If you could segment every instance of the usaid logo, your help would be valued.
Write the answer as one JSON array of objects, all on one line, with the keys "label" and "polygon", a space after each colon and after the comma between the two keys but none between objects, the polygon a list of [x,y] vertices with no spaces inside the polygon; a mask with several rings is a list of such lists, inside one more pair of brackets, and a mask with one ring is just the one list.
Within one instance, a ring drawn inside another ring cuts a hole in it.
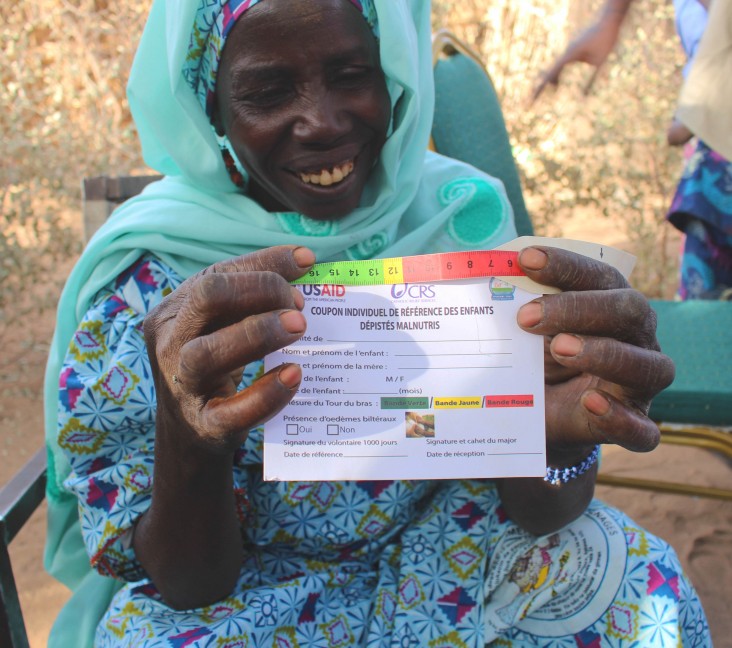
[{"label": "usaid logo", "polygon": [[435,289],[434,285],[420,284],[394,284],[391,289],[391,297],[396,300],[403,299],[433,299],[435,296]]},{"label": "usaid logo", "polygon": [[322,296],[337,297],[343,297],[346,293],[346,289],[344,285],[326,284],[316,285],[310,284],[305,284],[298,286],[298,287],[305,296],[311,296],[318,297]]}]

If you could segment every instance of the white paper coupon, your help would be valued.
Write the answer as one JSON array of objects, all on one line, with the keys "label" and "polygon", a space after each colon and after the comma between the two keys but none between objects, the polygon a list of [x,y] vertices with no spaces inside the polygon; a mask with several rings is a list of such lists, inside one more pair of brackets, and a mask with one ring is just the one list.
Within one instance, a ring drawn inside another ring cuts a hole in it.
[{"label": "white paper coupon", "polygon": [[544,475],[545,471],[545,447],[543,337],[523,332],[515,322],[518,308],[536,296],[493,277],[452,282],[361,286],[302,285],[308,329],[303,339],[265,358],[265,371],[285,362],[298,362],[304,375],[299,392],[285,409],[264,425],[264,479],[286,481],[489,478]]}]

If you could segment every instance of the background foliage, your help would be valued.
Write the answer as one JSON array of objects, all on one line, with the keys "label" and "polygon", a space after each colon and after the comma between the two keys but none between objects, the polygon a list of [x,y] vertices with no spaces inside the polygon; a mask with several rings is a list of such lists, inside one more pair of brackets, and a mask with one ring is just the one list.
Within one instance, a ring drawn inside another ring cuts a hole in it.
[{"label": "background foliage", "polygon": [[585,91],[592,69],[579,64],[565,69],[561,87],[555,92],[548,91],[532,105],[530,99],[538,78],[582,26],[590,24],[601,0],[434,0],[434,26],[446,26],[478,51],[497,87],[523,182],[525,198],[538,233],[559,237],[569,224],[584,220],[605,220],[603,230],[614,233],[610,244],[620,242],[640,259],[632,278],[635,286],[651,297],[672,297],[677,283],[678,235],[663,220],[682,168],[681,152],[666,145],[665,133],[680,89],[683,54],[674,28],[672,3],[667,0],[646,0],[633,4],[617,49],[586,96]]},{"label": "background foliage", "polygon": [[132,123],[124,95],[127,72],[150,2],[139,0],[23,0],[0,4],[0,128],[3,149],[0,164],[0,343],[10,334],[9,327],[21,319],[54,306],[69,266],[80,250],[80,178],[119,169],[122,174],[141,166]]},{"label": "background foliage", "polygon": [[[675,282],[676,250],[666,244],[671,229],[662,222],[680,167],[679,153],[666,147],[664,133],[680,83],[681,53],[673,29],[670,1],[646,0],[636,5],[621,46],[586,98],[581,92],[590,70],[578,66],[566,72],[561,89],[530,105],[528,100],[537,77],[580,24],[586,24],[599,3],[582,0],[434,0],[434,25],[448,27],[480,52],[498,88],[523,180],[527,202],[539,232],[559,236],[570,219],[609,219],[629,248],[644,259],[634,277],[636,285],[650,296],[671,296]],[[0,5],[0,128],[4,138],[0,166],[0,341],[18,318],[53,305],[68,268],[80,249],[80,179],[103,172],[125,174],[144,169],[124,93],[126,79],[150,0],[23,0]]]}]

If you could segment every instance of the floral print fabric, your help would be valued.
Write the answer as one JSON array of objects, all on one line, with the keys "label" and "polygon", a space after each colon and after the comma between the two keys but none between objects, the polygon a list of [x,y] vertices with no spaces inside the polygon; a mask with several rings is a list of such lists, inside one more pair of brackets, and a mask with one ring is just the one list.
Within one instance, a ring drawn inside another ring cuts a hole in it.
[{"label": "floral print fabric", "polygon": [[717,299],[732,288],[732,163],[699,140],[695,150],[688,160],[668,214],[669,221],[686,234],[682,259],[679,293],[680,299]]},{"label": "floral print fabric", "polygon": [[[640,529],[623,514],[596,501],[579,520],[553,535],[537,538],[519,529],[505,516],[496,489],[490,481],[263,482],[261,430],[253,430],[235,458],[234,477],[245,559],[235,589],[227,599],[206,608],[178,612],[166,606],[136,559],[129,540],[135,522],[150,504],[153,475],[155,395],[142,333],[142,321],[149,310],[179,285],[181,279],[154,256],[146,256],[100,293],[73,337],[61,375],[59,441],[74,469],[65,485],[78,497],[83,535],[93,565],[102,573],[127,581],[98,627],[96,645],[105,647],[262,646],[291,647],[408,646],[433,648],[499,646],[711,646],[707,626],[697,595],[682,573],[672,548]],[[247,385],[261,373],[261,362],[246,370],[243,381]]]}]

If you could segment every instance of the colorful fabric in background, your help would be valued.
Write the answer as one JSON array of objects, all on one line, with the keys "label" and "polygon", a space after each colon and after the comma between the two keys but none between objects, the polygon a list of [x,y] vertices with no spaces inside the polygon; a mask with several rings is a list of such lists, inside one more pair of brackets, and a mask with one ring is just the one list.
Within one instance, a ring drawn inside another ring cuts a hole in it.
[{"label": "colorful fabric in background", "polygon": [[[200,0],[200,5],[196,13],[191,39],[183,72],[184,77],[196,94],[207,115],[212,117],[215,98],[216,76],[227,36],[238,19],[247,11],[263,0]],[[348,0],[362,13],[378,39],[378,25],[377,16],[372,0]]]},{"label": "colorful fabric in background", "polygon": [[682,257],[679,295],[680,299],[717,299],[727,294],[728,289],[732,288],[732,163],[700,141],[687,163],[668,214],[668,220],[686,235]]},{"label": "colorful fabric in background", "polygon": [[[150,506],[155,428],[154,388],[141,328],[145,314],[181,283],[181,276],[150,254],[101,291],[77,329],[63,368],[59,410],[60,442],[74,469],[68,485],[78,498],[87,550],[98,571],[130,581],[115,597],[97,629],[95,647],[169,648],[173,646],[316,648],[482,648],[487,645],[505,648],[647,647],[660,648],[709,648],[708,628],[697,595],[679,569],[677,557],[667,544],[644,531],[622,513],[595,501],[581,518],[557,532],[536,538],[508,520],[495,487],[490,480],[315,482],[263,482],[262,477],[262,431],[254,429],[234,459],[233,476],[246,557],[232,595],[212,606],[177,612],[165,605],[135,558],[129,539],[134,520]],[[250,384],[263,370],[260,361],[247,367],[242,386]]]}]

